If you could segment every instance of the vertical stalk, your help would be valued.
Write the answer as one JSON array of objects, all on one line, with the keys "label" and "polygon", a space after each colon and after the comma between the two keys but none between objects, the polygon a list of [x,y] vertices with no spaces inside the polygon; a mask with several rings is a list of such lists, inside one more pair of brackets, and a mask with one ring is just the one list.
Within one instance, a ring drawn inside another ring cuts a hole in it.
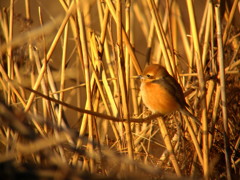
[{"label": "vertical stalk", "polygon": [[[92,101],[91,94],[90,75],[88,58],[87,43],[86,33],[85,26],[82,13],[79,7],[81,6],[78,6],[77,10],[79,29],[80,27],[80,39],[82,48],[84,72],[86,87],[86,99],[87,97],[86,105],[86,109],[91,110],[92,110],[92,106],[91,99]],[[93,139],[93,118],[91,115],[87,115],[88,125],[88,133],[89,131],[88,142],[87,147],[88,147],[90,154],[92,154],[94,153],[93,148],[93,143],[92,145]],[[94,162],[94,161],[91,157],[90,162],[90,171],[93,172],[95,171]],[[77,4],[79,4],[79,2],[81,1],[77,0]]]},{"label": "vertical stalk", "polygon": [[125,74],[124,61],[122,43],[122,28],[121,17],[122,19],[121,10],[122,10],[121,5],[121,0],[117,0],[116,9],[116,14],[117,34],[117,46],[118,44],[117,50],[117,54],[119,81],[121,97],[122,105],[123,117],[124,119],[128,119],[128,121],[124,123],[124,125],[126,129],[126,137],[128,148],[128,154],[130,159],[133,159],[133,154],[132,139],[132,135],[130,129],[129,113],[128,108],[127,97],[127,93],[126,80],[124,74]]},{"label": "vertical stalk", "polygon": [[171,64],[172,60],[170,53],[168,53],[169,47],[167,46],[167,42],[163,29],[162,24],[160,20],[160,18],[157,11],[156,6],[153,0],[149,0],[147,1],[152,15],[152,17],[154,20],[155,27],[159,41],[160,41],[160,45],[162,53],[163,53],[164,59],[166,66],[167,69],[170,74],[173,75],[173,72]]},{"label": "vertical stalk", "polygon": [[[61,35],[67,22],[68,22],[70,16],[72,12],[75,7],[74,5],[75,5],[74,1],[73,1],[70,6],[68,11],[65,16],[61,25],[47,53],[47,55],[45,59],[44,60],[43,65],[40,72],[38,77],[34,85],[33,90],[37,90],[43,77],[44,73],[46,70],[47,64],[50,59],[51,56]],[[35,93],[31,93],[28,100],[27,104],[25,108],[25,112],[29,111],[30,108],[32,104],[35,97]]]},{"label": "vertical stalk", "polygon": [[207,19],[206,17],[207,21],[206,24],[205,33],[203,45],[202,62],[204,68],[205,67],[207,58],[207,55],[209,47],[210,29],[211,31],[211,19],[213,14],[212,13],[212,3],[210,2],[209,2],[207,7],[206,5],[207,11]]},{"label": "vertical stalk", "polygon": [[[63,39],[62,55],[61,66],[61,75],[60,86],[59,88],[61,92],[60,92],[59,96],[59,100],[62,101],[63,101],[64,97],[64,92],[62,90],[64,89],[65,85],[65,68],[66,60],[67,48],[68,32],[68,23],[67,23],[64,30]],[[58,118],[58,126],[61,127],[62,122],[63,106],[61,105],[59,105]],[[67,4],[69,4],[68,2]]]},{"label": "vertical stalk", "polygon": [[230,12],[229,18],[228,18],[226,27],[225,27],[223,35],[223,44],[225,44],[229,33],[229,30],[231,26],[234,15],[237,7],[239,3],[239,0],[234,0],[232,8]]},{"label": "vertical stalk", "polygon": [[[139,76],[142,72],[141,68],[137,59],[134,53],[132,46],[128,37],[123,27],[122,28],[122,35],[123,41],[127,47],[132,61],[138,75],[139,73]],[[111,1],[110,0],[106,0],[107,5],[115,21],[117,22],[117,18],[115,9]]]},{"label": "vertical stalk", "polygon": [[209,169],[208,150],[208,129],[207,116],[206,99],[205,80],[203,70],[203,68],[201,56],[199,44],[199,42],[197,30],[195,16],[192,0],[186,0],[189,13],[190,22],[193,39],[194,49],[194,53],[196,61],[197,66],[199,83],[200,93],[201,105],[202,115],[203,133],[203,159],[204,167],[203,165],[204,175],[207,180],[208,179],[209,173]]},{"label": "vertical stalk", "polygon": [[225,159],[227,175],[227,179],[229,180],[232,179],[231,176],[231,170],[229,152],[228,130],[228,120],[226,103],[226,94],[225,75],[224,63],[223,44],[222,33],[221,29],[220,10],[220,5],[216,5],[215,7],[216,19],[217,34],[218,52],[218,60],[219,64],[220,76],[221,99],[223,120],[224,134],[224,143]]},{"label": "vertical stalk", "polygon": [[[10,8],[9,21],[9,25],[8,29],[9,29],[8,33],[8,37],[7,41],[9,44],[12,40],[13,36],[13,23],[14,7],[14,1],[12,0],[10,0]],[[12,52],[12,46],[11,46],[7,48],[7,66],[8,72],[7,70],[8,76],[11,80],[13,77],[13,69]],[[7,100],[8,104],[11,104],[11,92],[9,84],[8,87],[8,98]]]},{"label": "vertical stalk", "polygon": [[169,135],[167,131],[167,130],[166,126],[162,117],[159,117],[158,120],[159,128],[160,130],[164,141],[169,154],[169,157],[172,163],[174,168],[177,175],[178,176],[180,177],[181,176],[181,172],[175,155],[173,149]]},{"label": "vertical stalk", "polygon": [[[131,5],[130,4],[130,0],[126,0],[125,5],[125,27],[126,33],[130,40],[131,37],[130,36],[130,9]],[[130,87],[129,88],[130,74],[130,58],[127,47],[125,47],[125,56],[123,57],[125,57],[124,61],[125,59],[125,66],[126,82],[127,92]]]}]

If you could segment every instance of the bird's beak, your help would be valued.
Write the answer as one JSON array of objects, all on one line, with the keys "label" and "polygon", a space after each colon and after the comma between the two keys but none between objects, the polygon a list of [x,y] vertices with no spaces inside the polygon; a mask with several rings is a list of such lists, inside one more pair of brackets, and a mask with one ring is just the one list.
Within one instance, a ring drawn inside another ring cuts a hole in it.
[{"label": "bird's beak", "polygon": [[142,80],[148,79],[148,77],[143,75],[139,75],[138,77]]},{"label": "bird's beak", "polygon": [[147,76],[141,75],[138,76],[138,77],[141,81],[142,82],[146,82],[144,81],[148,80]]},{"label": "bird's beak", "polygon": [[147,79],[146,76],[140,75],[137,77],[141,80]]}]

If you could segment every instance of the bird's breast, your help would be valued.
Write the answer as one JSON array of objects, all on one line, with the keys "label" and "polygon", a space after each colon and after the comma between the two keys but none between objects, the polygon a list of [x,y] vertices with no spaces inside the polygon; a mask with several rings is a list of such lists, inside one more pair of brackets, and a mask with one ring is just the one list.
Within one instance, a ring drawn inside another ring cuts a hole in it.
[{"label": "bird's breast", "polygon": [[153,112],[157,112],[163,114],[168,114],[180,109],[180,106],[176,99],[174,95],[167,91],[167,89],[156,83],[146,82],[142,82],[140,87],[142,99],[143,99],[143,103]]}]

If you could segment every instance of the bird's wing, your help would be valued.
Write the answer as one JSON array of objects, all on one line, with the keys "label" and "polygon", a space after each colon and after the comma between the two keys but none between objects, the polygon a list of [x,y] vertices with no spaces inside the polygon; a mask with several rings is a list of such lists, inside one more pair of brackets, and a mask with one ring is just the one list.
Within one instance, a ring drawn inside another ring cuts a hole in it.
[{"label": "bird's wing", "polygon": [[174,96],[181,106],[188,107],[188,104],[186,103],[184,95],[182,89],[180,85],[172,76],[168,75],[169,76],[166,76],[154,81],[154,83],[158,83]]}]

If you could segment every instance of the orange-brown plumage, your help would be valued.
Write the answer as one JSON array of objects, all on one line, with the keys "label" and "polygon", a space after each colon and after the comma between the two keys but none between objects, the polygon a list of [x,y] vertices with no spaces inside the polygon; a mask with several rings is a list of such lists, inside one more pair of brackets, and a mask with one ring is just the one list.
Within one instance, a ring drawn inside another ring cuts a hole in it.
[{"label": "orange-brown plumage", "polygon": [[199,121],[185,108],[189,106],[188,105],[185,100],[185,98],[181,87],[177,81],[171,76],[163,66],[157,64],[153,64],[146,67],[141,77],[141,86],[140,88],[143,101],[146,106],[153,112],[157,112],[163,114],[163,115],[168,114],[174,112],[178,110],[187,115],[191,117],[199,123]]}]

